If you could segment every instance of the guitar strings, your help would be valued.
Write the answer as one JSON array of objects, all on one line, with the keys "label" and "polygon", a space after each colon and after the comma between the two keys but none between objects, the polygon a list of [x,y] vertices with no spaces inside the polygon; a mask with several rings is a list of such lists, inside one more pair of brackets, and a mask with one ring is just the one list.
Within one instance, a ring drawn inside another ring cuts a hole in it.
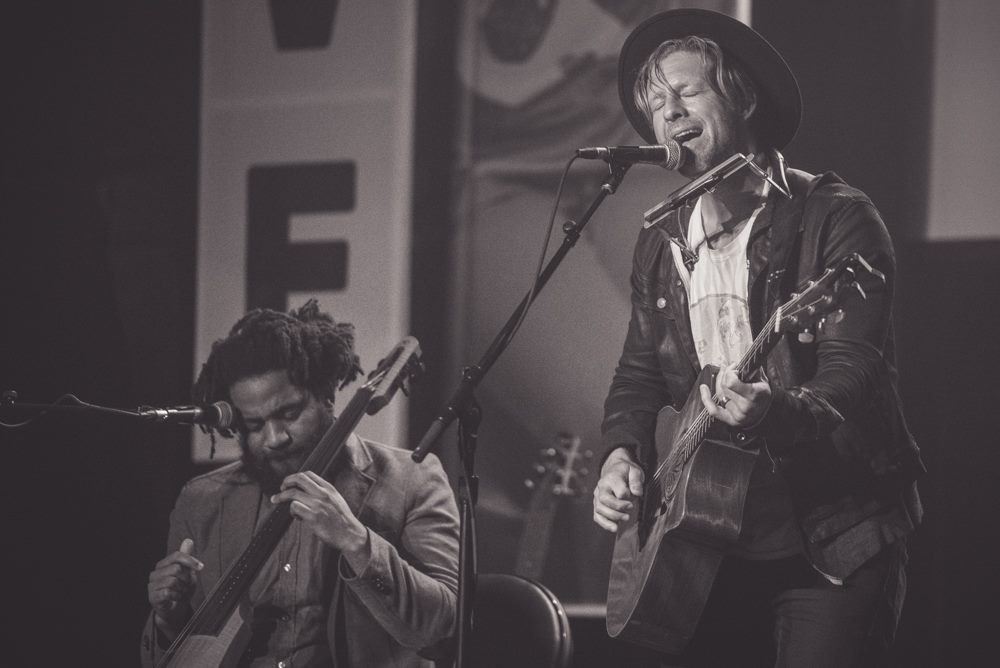
[{"label": "guitar strings", "polygon": [[[662,462],[654,474],[653,479],[658,481],[669,472],[676,471],[666,490],[671,490],[679,478],[681,471],[716,420],[703,408],[681,438],[680,445],[673,454]],[[740,377],[751,367],[762,353],[774,334],[776,318],[783,309],[779,309],[768,319],[763,331],[767,333],[755,340],[737,365],[737,372]],[[721,395],[713,395],[713,401],[717,401]]]},{"label": "guitar strings", "polygon": [[[800,293],[792,295],[791,299],[780,307],[769,317],[759,337],[755,339],[737,365],[737,374],[742,379],[750,368],[760,366],[763,357],[769,349],[772,341],[780,334],[777,325],[779,318],[797,318],[797,313],[814,309],[828,296],[814,299],[810,293],[838,277],[844,268],[828,268],[816,281],[811,281],[807,289]],[[657,467],[652,480],[659,483],[664,476],[668,478],[662,488],[664,497],[669,496],[678,482],[684,466],[690,459],[716,420],[703,408],[682,436],[678,447]],[[807,298],[814,300],[805,308],[799,303]],[[718,401],[722,396],[718,394],[713,394],[712,401]]]}]

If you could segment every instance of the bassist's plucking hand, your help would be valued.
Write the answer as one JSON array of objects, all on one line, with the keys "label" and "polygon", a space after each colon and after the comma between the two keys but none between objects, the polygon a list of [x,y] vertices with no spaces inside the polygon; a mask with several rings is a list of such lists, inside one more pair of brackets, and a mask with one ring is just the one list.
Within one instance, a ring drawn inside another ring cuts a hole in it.
[{"label": "bassist's plucking hand", "polygon": [[641,497],[645,473],[626,448],[618,448],[609,455],[601,469],[601,475],[594,491],[594,512],[593,517],[595,524],[613,533],[617,531],[619,522],[628,518],[628,513],[636,507],[635,501]]},{"label": "bassist's plucking hand", "polygon": [[148,598],[156,617],[157,626],[163,631],[171,636],[177,633],[183,625],[189,612],[189,603],[196,584],[196,571],[203,569],[203,563],[192,555],[193,542],[189,537],[182,541],[179,549],[158,562],[149,577],[148,588]]}]

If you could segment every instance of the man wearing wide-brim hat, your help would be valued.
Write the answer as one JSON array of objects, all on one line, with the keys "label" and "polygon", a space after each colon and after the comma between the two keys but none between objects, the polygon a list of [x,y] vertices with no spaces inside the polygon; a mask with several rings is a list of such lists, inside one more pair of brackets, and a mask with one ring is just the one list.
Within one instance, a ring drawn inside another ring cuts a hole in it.
[{"label": "man wearing wide-brim hat", "polygon": [[[794,138],[803,112],[798,84],[786,62],[762,36],[732,17],[704,10],[684,9],[661,13],[641,23],[624,42],[619,63],[619,94],[628,119],[646,143],[681,146],[681,174],[695,180],[738,153],[753,160],[704,194],[648,222],[639,235],[633,259],[631,313],[623,351],[606,401],[603,436],[606,454],[594,496],[594,522],[618,533],[608,598],[609,632],[674,655],[679,666],[879,666],[892,639],[905,589],[906,539],[922,516],[914,480],[923,467],[898,403],[891,312],[895,273],[894,251],[887,230],[870,198],[831,172],[816,176],[788,167],[779,152]],[[808,281],[855,252],[864,260],[855,271],[865,291],[823,292],[817,308],[792,322],[783,309]],[[697,414],[730,444],[715,447],[682,431]],[[825,298],[837,295],[842,312],[823,319]],[[671,428],[664,406],[679,409],[689,407]],[[679,478],[669,473],[675,464],[683,467]]]}]

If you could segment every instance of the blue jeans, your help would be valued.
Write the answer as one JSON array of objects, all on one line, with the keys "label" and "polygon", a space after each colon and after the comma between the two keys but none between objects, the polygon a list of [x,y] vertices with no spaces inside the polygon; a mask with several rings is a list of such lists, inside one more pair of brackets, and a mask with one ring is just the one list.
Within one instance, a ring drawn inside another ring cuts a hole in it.
[{"label": "blue jeans", "polygon": [[884,661],[895,629],[890,604],[905,585],[902,568],[905,562],[905,545],[901,543],[887,548],[864,564],[841,585],[832,584],[800,556],[770,561],[756,561],[732,558],[724,558],[693,640],[683,655],[665,663],[664,667],[731,668],[840,668],[880,666]]}]

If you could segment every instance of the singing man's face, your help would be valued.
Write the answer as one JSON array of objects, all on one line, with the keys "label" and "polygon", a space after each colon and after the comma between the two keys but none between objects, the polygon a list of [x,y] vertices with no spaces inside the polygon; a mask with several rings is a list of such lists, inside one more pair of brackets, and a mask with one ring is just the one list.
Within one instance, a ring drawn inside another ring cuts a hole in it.
[{"label": "singing man's face", "polygon": [[698,54],[686,51],[675,51],[664,56],[660,62],[661,77],[655,77],[646,92],[646,98],[651,114],[650,120],[658,142],[671,139],[681,144],[685,151],[685,161],[680,172],[690,178],[700,175],[736,153],[747,153],[755,151],[748,121],[751,112],[742,112],[713,88],[709,80],[709,75]]},{"label": "singing man's face", "polygon": [[307,457],[334,421],[332,402],[317,397],[306,389],[293,384],[284,370],[276,370],[238,380],[230,388],[230,397],[242,421],[240,438],[244,456],[259,470],[273,478],[271,482],[278,482],[286,476],[299,470]]}]

